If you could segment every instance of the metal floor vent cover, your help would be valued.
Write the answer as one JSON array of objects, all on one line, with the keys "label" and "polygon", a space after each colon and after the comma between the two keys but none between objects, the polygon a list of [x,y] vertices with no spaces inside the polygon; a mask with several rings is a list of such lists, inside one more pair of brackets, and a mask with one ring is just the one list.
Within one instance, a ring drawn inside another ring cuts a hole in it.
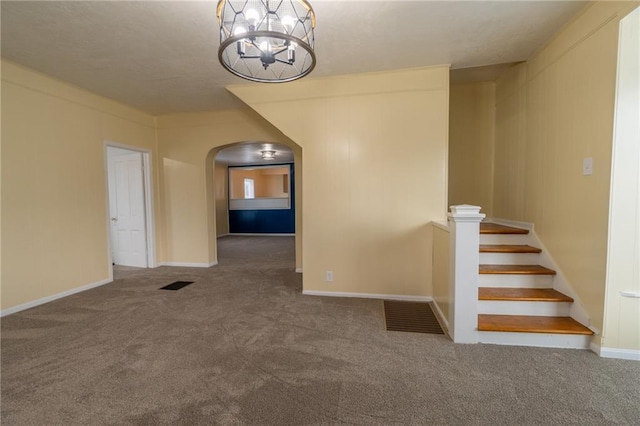
[{"label": "metal floor vent cover", "polygon": [[195,283],[191,281],[177,281],[160,288],[160,290],[169,290],[176,291],[181,289],[193,283]]},{"label": "metal floor vent cover", "polygon": [[384,300],[384,308],[386,327],[386,331],[396,331],[435,334],[445,334],[437,319],[431,307],[430,303],[397,301],[392,301]]}]

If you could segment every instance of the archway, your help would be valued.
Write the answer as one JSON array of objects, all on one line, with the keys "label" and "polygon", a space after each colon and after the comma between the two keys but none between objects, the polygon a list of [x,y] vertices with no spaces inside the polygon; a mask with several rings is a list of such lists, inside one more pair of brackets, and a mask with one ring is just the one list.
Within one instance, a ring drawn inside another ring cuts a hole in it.
[{"label": "archway", "polygon": [[[245,152],[253,151],[257,153],[270,147],[288,147],[293,155],[294,194],[293,198],[295,207],[295,244],[296,272],[302,272],[302,155],[302,148],[290,140],[283,140],[276,142],[240,141],[212,148],[207,154],[205,167],[206,173],[206,192],[207,222],[209,253],[214,255],[212,260],[217,262],[218,258],[217,242],[218,236],[218,227],[217,220],[222,208],[216,203],[216,188],[219,184],[220,172],[216,173],[216,158],[221,151],[231,148],[241,147]],[[248,156],[245,164],[253,163],[257,156]]]}]

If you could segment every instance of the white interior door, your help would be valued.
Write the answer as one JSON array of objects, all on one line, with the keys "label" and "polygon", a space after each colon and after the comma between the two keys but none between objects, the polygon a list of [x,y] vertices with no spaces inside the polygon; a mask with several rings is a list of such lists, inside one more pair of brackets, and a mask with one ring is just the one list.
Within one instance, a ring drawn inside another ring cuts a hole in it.
[{"label": "white interior door", "polygon": [[108,154],[109,200],[111,245],[113,262],[117,265],[147,267],[147,238],[146,234],[143,168],[142,153],[130,151],[126,152],[120,149],[110,149]]}]

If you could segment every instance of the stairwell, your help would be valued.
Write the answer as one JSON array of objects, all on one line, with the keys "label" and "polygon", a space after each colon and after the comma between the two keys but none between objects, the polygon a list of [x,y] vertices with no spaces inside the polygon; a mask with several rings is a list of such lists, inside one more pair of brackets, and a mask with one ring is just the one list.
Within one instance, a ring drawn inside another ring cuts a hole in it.
[{"label": "stairwell", "polygon": [[480,254],[478,300],[478,340],[482,343],[588,349],[592,331],[569,316],[570,308],[574,299],[552,288],[556,271],[538,264],[541,250],[530,245],[529,230],[487,222],[481,222],[480,227]]}]

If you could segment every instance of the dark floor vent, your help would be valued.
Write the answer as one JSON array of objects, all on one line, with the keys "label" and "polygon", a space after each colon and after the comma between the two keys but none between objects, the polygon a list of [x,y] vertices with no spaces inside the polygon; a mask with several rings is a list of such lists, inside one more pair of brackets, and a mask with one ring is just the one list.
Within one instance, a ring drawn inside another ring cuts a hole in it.
[{"label": "dark floor vent", "polygon": [[445,334],[437,319],[429,303],[397,301],[384,301],[384,307],[386,326],[387,331],[393,331],[412,332],[434,334]]},{"label": "dark floor vent", "polygon": [[170,290],[174,291],[179,290],[193,283],[194,282],[188,281],[177,281],[160,288],[160,290]]}]

